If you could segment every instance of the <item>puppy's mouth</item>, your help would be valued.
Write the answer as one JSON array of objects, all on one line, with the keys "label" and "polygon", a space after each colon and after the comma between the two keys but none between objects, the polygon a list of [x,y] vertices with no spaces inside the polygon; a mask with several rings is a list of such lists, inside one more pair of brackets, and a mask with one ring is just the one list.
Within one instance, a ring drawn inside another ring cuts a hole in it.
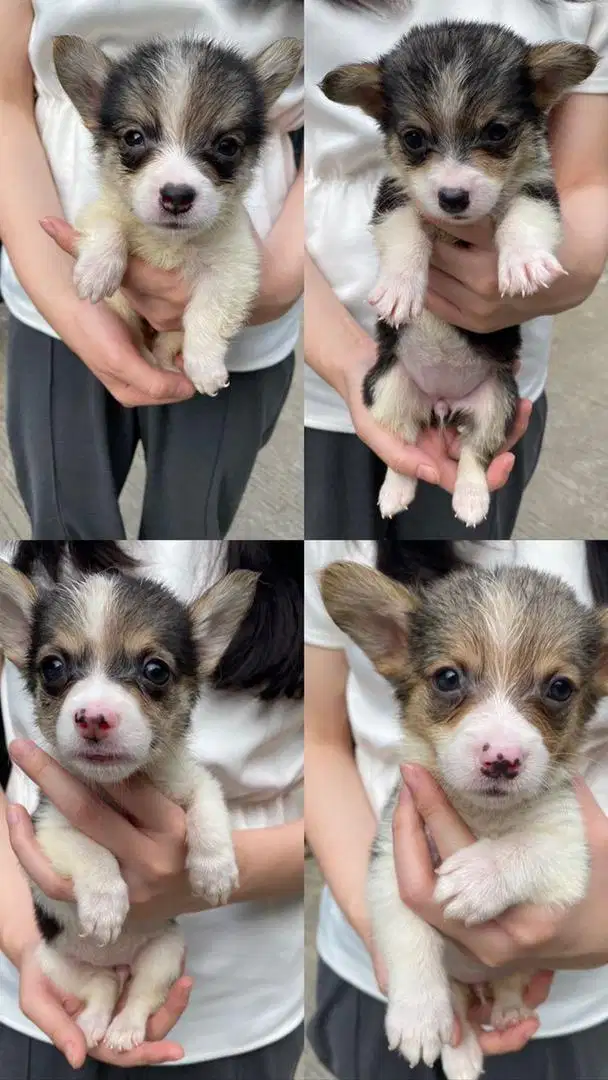
[{"label": "puppy's mouth", "polygon": [[105,765],[126,764],[133,763],[135,759],[130,755],[113,750],[104,751],[99,748],[88,750],[82,750],[74,755],[75,759],[80,762]]}]

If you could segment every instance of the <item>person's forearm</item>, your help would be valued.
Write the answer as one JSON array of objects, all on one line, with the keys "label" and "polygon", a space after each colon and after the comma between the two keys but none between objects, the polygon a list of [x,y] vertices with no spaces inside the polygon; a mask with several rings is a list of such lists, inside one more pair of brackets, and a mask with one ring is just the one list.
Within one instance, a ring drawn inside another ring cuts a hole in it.
[{"label": "person's forearm", "polygon": [[304,354],[306,361],[311,368],[343,396],[345,392],[344,377],[344,360],[353,365],[368,360],[375,351],[375,342],[360,326],[340,301],[310,255],[305,253],[305,282]]},{"label": "person's forearm", "polygon": [[277,304],[282,305],[292,304],[302,294],[304,286],[304,180],[302,167],[300,168],[279,216],[266,240],[266,248],[274,263],[277,280]]},{"label": "person's forearm", "polygon": [[35,919],[31,892],[23,871],[12,849],[9,838],[6,819],[7,801],[4,793],[0,791],[0,865],[2,869],[2,881],[0,891],[0,949],[15,966],[19,966],[21,956],[25,948],[40,939]]}]

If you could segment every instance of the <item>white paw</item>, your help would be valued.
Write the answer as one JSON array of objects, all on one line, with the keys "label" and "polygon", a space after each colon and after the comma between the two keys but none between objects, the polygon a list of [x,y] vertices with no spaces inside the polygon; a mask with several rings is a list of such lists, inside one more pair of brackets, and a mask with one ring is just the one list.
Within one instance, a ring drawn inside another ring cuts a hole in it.
[{"label": "white paw", "polygon": [[478,1041],[473,1031],[469,1030],[458,1047],[445,1046],[442,1051],[441,1060],[443,1071],[447,1080],[477,1080],[483,1074],[483,1055]]},{"label": "white paw", "polygon": [[502,296],[527,296],[537,292],[540,287],[547,288],[560,276],[567,273],[554,255],[549,252],[508,248],[499,252],[499,289]]},{"label": "white paw", "polygon": [[101,254],[93,249],[84,250],[78,257],[74,267],[73,280],[78,294],[81,299],[87,299],[96,304],[102,299],[111,297],[119,288],[126,270],[126,261],[122,254],[108,255],[107,251]]},{"label": "white paw", "polygon": [[416,491],[417,481],[407,476],[389,472],[380,490],[378,501],[380,511],[382,518],[391,518],[398,513],[407,509],[413,500]]},{"label": "white paw", "polygon": [[218,855],[189,855],[186,862],[190,883],[194,892],[202,896],[213,906],[226,903],[234,890],[238,885],[239,878],[238,869],[232,850]]},{"label": "white paw", "polygon": [[390,1049],[399,1051],[413,1069],[421,1060],[430,1068],[441,1054],[442,1047],[450,1042],[453,1034],[454,1016],[452,1004],[448,988],[438,987],[432,995],[427,992],[423,998],[389,1002],[386,1015],[385,1027]]},{"label": "white paw", "polygon": [[87,1048],[91,1049],[95,1047],[102,1041],[111,1022],[111,1011],[104,1012],[98,1008],[87,1006],[80,1015],[76,1018],[76,1022],[83,1032],[86,1040]]},{"label": "white paw", "polygon": [[517,998],[513,993],[503,999],[499,996],[492,1007],[490,1023],[492,1027],[498,1030],[505,1030],[510,1027],[517,1025],[524,1020],[532,1017],[536,1017],[536,1012],[525,1004],[521,997]]},{"label": "white paw", "polygon": [[457,480],[452,499],[452,505],[455,516],[469,527],[474,527],[486,518],[490,504],[490,494],[486,484],[475,484],[468,482],[461,482]]},{"label": "white paw", "polygon": [[229,385],[229,375],[224,362],[227,347],[221,342],[216,348],[202,350],[193,354],[192,348],[185,346],[183,354],[184,360],[184,372],[192,382],[199,393],[210,396],[214,396]]},{"label": "white paw", "polygon": [[118,1052],[130,1050],[140,1046],[146,1039],[146,1024],[131,1016],[124,1010],[115,1017],[105,1034],[104,1043],[108,1048]]},{"label": "white paw", "polygon": [[410,267],[397,274],[383,274],[368,301],[375,307],[377,315],[385,321],[396,327],[419,318],[423,311],[427,285],[427,273],[417,268]]},{"label": "white paw", "polygon": [[120,934],[129,909],[128,885],[120,878],[104,889],[87,889],[79,888],[76,895],[78,914],[83,934],[95,938],[100,945],[106,945],[115,942]]},{"label": "white paw", "polygon": [[492,841],[480,840],[456,853],[443,862],[436,872],[439,878],[434,893],[434,900],[444,906],[444,916],[472,925],[489,921],[506,910],[513,902],[507,894],[496,848]]}]

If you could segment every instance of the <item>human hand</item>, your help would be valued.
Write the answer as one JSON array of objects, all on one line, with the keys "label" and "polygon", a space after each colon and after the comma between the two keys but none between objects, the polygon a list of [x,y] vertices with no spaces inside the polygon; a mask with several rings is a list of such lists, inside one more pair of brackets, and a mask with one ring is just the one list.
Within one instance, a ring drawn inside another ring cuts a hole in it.
[{"label": "human hand", "polygon": [[192,979],[182,976],[173,985],[165,1002],[148,1021],[145,1042],[135,1049],[119,1053],[108,1049],[102,1044],[88,1051],[83,1033],[74,1020],[84,1004],[76,998],[61,991],[42,973],[36,957],[36,945],[31,945],[22,953],[20,965],[20,1006],[25,1015],[46,1034],[65,1057],[73,1069],[82,1068],[87,1055],[107,1064],[126,1068],[179,1061],[184,1055],[183,1047],[174,1042],[164,1040],[187,1007],[192,987]]},{"label": "human hand", "polygon": [[[73,826],[114,854],[119,862],[135,914],[149,915],[154,907],[174,897],[185,874],[186,842],[186,815],[182,809],[164,796],[147,781],[138,780],[110,786],[106,789],[116,804],[117,810],[108,805],[34,743],[16,739],[9,747],[11,758],[34,782]],[[30,816],[22,806],[10,805],[7,815],[10,841],[16,855],[28,874],[51,899],[73,901],[72,882],[56,872],[37,842]]]},{"label": "human hand", "polygon": [[498,284],[498,255],[494,242],[495,226],[489,217],[469,226],[459,226],[455,223],[433,222],[445,232],[468,243],[471,247],[463,248],[439,239],[433,244],[426,306],[431,313],[449,323],[477,333],[489,333],[522,323],[536,317],[561,311],[580,303],[586,293],[576,274],[562,275],[548,288],[526,297],[501,297]]},{"label": "human hand", "polygon": [[608,963],[608,933],[605,916],[605,899],[608,886],[608,820],[582,779],[574,781],[583,816],[591,864],[590,884],[584,901],[562,912],[533,905],[518,905],[486,924],[467,928],[462,923],[445,918],[441,906],[433,900],[436,880],[423,826],[430,832],[442,861],[476,839],[448,801],[440,787],[425,770],[417,766],[404,766],[404,788],[394,820],[395,857],[401,897],[410,908],[455,941],[484,965],[492,969],[531,970],[542,968],[590,968]]},{"label": "human hand", "polygon": [[[429,429],[420,433],[414,447],[379,425],[363,402],[362,389],[363,380],[377,359],[375,342],[370,338],[368,356],[348,365],[344,372],[342,395],[350,411],[356,434],[392,470],[439,486],[453,494],[456,480],[459,443],[455,432]],[[516,459],[510,451],[527,430],[533,403],[520,398],[514,423],[504,449],[491,463],[487,475],[490,492],[498,490],[506,483]]]}]

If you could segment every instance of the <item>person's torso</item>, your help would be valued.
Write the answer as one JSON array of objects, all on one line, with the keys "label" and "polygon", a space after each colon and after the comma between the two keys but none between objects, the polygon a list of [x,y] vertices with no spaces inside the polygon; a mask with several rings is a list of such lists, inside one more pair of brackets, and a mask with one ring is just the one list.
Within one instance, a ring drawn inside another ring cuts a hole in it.
[{"label": "person's torso", "polygon": [[[71,34],[87,37],[113,57],[154,36],[174,37],[187,32],[238,46],[246,56],[253,56],[283,36],[303,37],[302,5],[296,0],[252,4],[241,0],[49,0],[33,0],[35,14],[29,45],[29,58],[35,76],[37,124],[67,221],[73,222],[81,208],[95,198],[98,180],[90,136],[56,78],[52,57],[53,36]],[[289,132],[301,125],[303,118],[303,73],[299,74],[280,98],[271,115],[271,130],[245,201],[255,229],[262,238],[268,235],[280,212],[295,175],[294,159]],[[228,355],[228,368],[233,371],[254,370],[280,362],[294,347],[299,331],[301,304],[297,304],[280,319],[265,325],[246,328],[235,340]],[[55,332],[37,311],[14,274],[5,249],[2,253],[2,291],[6,303],[13,315],[34,328],[55,336]]]},{"label": "person's torso", "polygon": [[[318,85],[328,71],[344,63],[373,60],[390,49],[412,26],[450,18],[501,22],[533,43],[560,38],[582,42],[588,39],[596,3],[565,0],[478,0],[405,0],[388,16],[378,16],[367,9],[348,12],[323,0],[306,0],[306,128],[307,248],[338,296],[357,321],[373,337],[376,313],[367,300],[377,277],[377,256],[369,227],[375,193],[386,167],[382,138],[376,123],[359,109],[345,107],[328,100]],[[521,395],[536,401],[545,385],[551,339],[552,318],[541,318],[522,326],[522,365],[518,378]],[[346,405],[340,396],[309,367],[305,374],[306,425],[324,430],[350,432],[354,431]]]},{"label": "person's torso", "polygon": [[[369,798],[377,814],[381,813],[398,777],[400,730],[397,708],[389,685],[375,670],[367,657],[350,639],[341,635],[348,662],[347,703],[358,769]],[[560,576],[573,588],[582,602],[592,603],[583,541],[550,541],[507,541],[476,544],[463,543],[460,549],[464,558],[488,566],[502,564],[528,565]],[[587,972],[560,972],[556,976],[549,1000],[540,1010],[541,1024],[538,1037],[548,1037],[590,1027],[608,1018],[608,966]],[[324,960],[345,979],[368,994],[380,998],[367,951],[345,919],[330,893],[326,889],[321,906],[318,939],[319,951]],[[608,697],[601,702],[591,726],[584,773],[598,802],[608,814],[608,701]],[[374,542],[307,542],[307,575],[314,575],[320,567],[336,559],[354,559],[369,565],[375,565],[376,551]],[[314,644],[314,632],[309,639]]]},{"label": "person's torso", "polygon": [[[181,922],[187,939],[187,971],[195,979],[190,1005],[171,1035],[185,1048],[185,1062],[213,1059],[249,1050],[282,1037],[297,1026],[302,1016],[303,905],[299,902],[238,904],[188,917]],[[234,828],[264,828],[297,819],[302,813],[303,741],[301,703],[281,702],[266,705],[248,693],[205,691],[193,711],[191,747],[195,755],[222,782]],[[142,559],[142,572],[164,583],[184,601],[190,600],[224,573],[224,548],[220,542],[157,541],[129,545],[129,550]],[[14,665],[6,663],[0,686],[3,719],[7,742],[16,737],[37,738],[30,698]],[[37,1038],[42,1035],[19,1010],[17,973],[5,958],[0,956],[0,1021]],[[33,811],[37,801],[37,788],[15,767],[9,780],[8,797]],[[268,954],[273,956],[272,971],[268,966]]]}]

